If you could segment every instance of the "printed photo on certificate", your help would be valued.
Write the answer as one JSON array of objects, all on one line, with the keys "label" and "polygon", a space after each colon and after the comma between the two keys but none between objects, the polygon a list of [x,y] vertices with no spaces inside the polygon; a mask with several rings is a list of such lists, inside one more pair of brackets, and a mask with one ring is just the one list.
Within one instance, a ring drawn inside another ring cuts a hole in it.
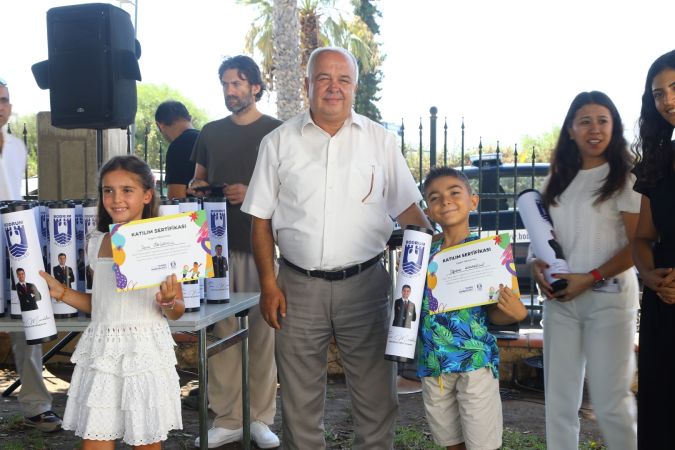
[{"label": "printed photo on certificate", "polygon": [[207,223],[205,212],[202,210],[129,222],[125,224],[114,224],[110,226],[110,233],[117,292],[146,288],[158,285],[170,275],[175,274],[179,282],[185,282],[213,276],[213,269]]},{"label": "printed photo on certificate", "polygon": [[519,290],[514,259],[509,233],[501,234],[467,242],[438,252],[431,258],[427,272],[427,286],[429,290],[429,305],[430,315],[475,306],[497,303],[499,289],[504,286],[511,288],[517,295]]}]

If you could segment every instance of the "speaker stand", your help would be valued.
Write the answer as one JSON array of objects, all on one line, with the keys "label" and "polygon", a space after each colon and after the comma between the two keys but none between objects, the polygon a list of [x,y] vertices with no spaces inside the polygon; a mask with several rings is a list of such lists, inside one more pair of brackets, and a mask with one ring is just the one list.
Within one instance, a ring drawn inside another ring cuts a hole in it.
[{"label": "speaker stand", "polygon": [[96,129],[96,156],[97,172],[100,171],[103,161],[103,129]]}]

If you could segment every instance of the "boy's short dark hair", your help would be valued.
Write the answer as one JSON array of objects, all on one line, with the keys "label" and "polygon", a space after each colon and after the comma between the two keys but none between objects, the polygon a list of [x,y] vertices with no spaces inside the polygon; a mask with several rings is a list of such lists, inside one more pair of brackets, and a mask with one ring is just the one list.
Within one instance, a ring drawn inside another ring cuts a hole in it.
[{"label": "boy's short dark hair", "polygon": [[155,115],[155,121],[162,124],[169,126],[173,125],[174,122],[181,119],[191,121],[192,118],[184,104],[178,101],[169,100],[160,104],[157,108]]},{"label": "boy's short dark hair", "polygon": [[433,167],[427,174],[423,184],[423,189],[425,197],[427,190],[432,182],[436,179],[447,176],[456,178],[463,182],[471,195],[472,191],[469,181],[467,177],[462,171],[449,167]]}]

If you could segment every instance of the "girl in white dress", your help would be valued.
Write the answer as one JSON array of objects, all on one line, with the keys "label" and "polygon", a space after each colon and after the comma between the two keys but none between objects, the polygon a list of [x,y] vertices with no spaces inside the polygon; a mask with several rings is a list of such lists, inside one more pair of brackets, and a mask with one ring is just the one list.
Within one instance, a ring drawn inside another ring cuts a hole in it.
[{"label": "girl in white dress", "polygon": [[162,283],[158,292],[148,289],[116,293],[115,268],[108,229],[109,225],[157,216],[158,205],[151,170],[147,164],[135,156],[117,156],[108,161],[101,169],[98,192],[99,197],[97,230],[90,234],[87,248],[91,267],[94,271],[93,294],[87,294],[65,287],[44,271],[40,273],[48,282],[51,296],[92,315],[90,324],[81,337],[71,360],[76,364],[72,377],[63,422],[63,429],[72,430],[83,439],[82,449],[114,449],[116,438],[138,449],[160,449],[170,430],[182,428],[180,405],[180,387],[175,365],[174,343],[165,316],[172,320],[182,317],[184,307],[176,277],[172,276]]}]

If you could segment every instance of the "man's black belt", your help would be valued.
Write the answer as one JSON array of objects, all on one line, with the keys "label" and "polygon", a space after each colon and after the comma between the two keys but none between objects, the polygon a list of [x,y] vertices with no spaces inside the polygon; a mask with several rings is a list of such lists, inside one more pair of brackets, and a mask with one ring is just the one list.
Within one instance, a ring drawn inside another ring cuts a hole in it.
[{"label": "man's black belt", "polygon": [[381,254],[379,254],[365,262],[342,269],[332,271],[312,270],[306,270],[294,264],[282,257],[284,263],[290,268],[309,277],[320,278],[329,281],[334,281],[343,280],[355,275],[374,265],[376,263],[381,260]]}]

